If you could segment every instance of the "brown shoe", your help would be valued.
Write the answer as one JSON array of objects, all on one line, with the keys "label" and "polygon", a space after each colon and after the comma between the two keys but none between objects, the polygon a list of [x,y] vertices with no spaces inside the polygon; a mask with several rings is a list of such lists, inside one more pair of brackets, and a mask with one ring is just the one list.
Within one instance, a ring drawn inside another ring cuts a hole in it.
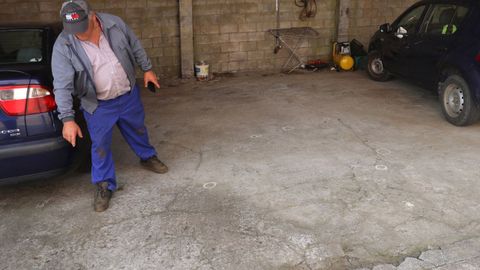
[{"label": "brown shoe", "polygon": [[140,162],[143,167],[147,169],[156,173],[163,174],[168,172],[168,167],[155,156],[152,157],[146,160],[141,160]]},{"label": "brown shoe", "polygon": [[109,202],[112,196],[112,191],[108,189],[108,182],[101,182],[97,184],[97,186],[94,197],[94,210],[97,212],[102,212],[109,208]]}]

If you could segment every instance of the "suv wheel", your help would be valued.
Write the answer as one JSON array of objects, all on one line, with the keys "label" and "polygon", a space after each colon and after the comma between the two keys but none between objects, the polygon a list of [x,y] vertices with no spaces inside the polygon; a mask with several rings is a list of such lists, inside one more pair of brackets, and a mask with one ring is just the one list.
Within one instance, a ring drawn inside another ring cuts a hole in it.
[{"label": "suv wheel", "polygon": [[391,75],[385,70],[381,53],[377,51],[373,51],[368,54],[368,66],[367,71],[370,78],[376,81],[386,81],[390,79]]},{"label": "suv wheel", "polygon": [[447,121],[457,126],[466,126],[475,122],[480,117],[480,111],[473,98],[470,88],[464,79],[458,75],[449,75],[444,82],[440,83],[439,91],[440,89],[439,98],[441,103],[442,111]]}]

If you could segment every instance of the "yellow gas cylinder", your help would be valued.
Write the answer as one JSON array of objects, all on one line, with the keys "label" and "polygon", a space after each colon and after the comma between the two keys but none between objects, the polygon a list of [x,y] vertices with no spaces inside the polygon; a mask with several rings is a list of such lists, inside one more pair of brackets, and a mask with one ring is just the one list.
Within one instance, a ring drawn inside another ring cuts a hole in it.
[{"label": "yellow gas cylinder", "polygon": [[354,66],[354,59],[349,55],[343,55],[340,59],[338,65],[342,70],[347,71],[352,70]]},{"label": "yellow gas cylinder", "polygon": [[350,55],[350,44],[347,42],[342,42],[340,43],[336,42],[334,43],[333,44],[333,51],[332,55],[333,61],[335,65],[336,66],[342,70],[347,71],[352,70],[355,64],[354,60]]}]

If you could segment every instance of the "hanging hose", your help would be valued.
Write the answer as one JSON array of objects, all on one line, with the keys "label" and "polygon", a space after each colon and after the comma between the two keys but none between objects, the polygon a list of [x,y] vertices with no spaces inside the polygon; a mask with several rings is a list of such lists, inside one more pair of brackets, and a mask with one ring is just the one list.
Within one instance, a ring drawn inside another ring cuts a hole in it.
[{"label": "hanging hose", "polygon": [[301,12],[299,17],[302,21],[307,19],[315,17],[317,12],[317,7],[316,0],[294,0],[296,6],[303,8]]}]

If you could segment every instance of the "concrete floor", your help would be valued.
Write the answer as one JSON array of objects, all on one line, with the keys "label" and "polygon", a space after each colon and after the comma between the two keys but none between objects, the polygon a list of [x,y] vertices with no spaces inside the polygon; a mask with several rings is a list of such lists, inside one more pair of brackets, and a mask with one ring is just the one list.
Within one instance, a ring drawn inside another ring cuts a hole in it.
[{"label": "concrete floor", "polygon": [[164,88],[157,96],[143,91],[151,140],[171,170],[167,175],[156,175],[140,169],[137,159],[116,132],[114,147],[119,182],[126,186],[114,196],[110,210],[99,214],[92,211],[93,190],[87,174],[77,174],[57,179],[0,188],[0,269],[354,269],[358,268],[395,269],[405,258],[434,253],[457,243],[470,243],[457,247],[448,260],[434,265],[446,268],[448,263],[467,263],[470,258],[479,263],[467,269],[480,269],[480,171],[480,125],[463,128],[455,127],[443,120],[435,94],[399,80],[383,83],[371,82],[363,72],[349,73],[321,72],[295,75],[243,74],[206,83],[189,82]]}]

